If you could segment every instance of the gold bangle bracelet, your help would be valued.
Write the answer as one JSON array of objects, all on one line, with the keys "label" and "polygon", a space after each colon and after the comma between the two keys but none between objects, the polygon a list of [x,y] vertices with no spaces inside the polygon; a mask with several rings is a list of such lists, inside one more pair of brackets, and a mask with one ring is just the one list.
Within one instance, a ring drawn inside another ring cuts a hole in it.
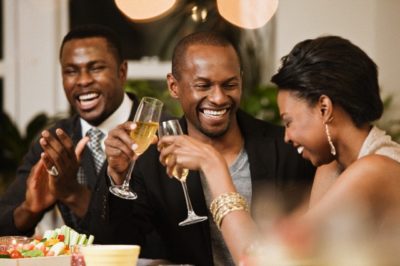
[{"label": "gold bangle bracelet", "polygon": [[210,205],[210,211],[213,217],[213,219],[219,230],[222,223],[223,218],[229,213],[233,211],[243,210],[248,212],[248,205],[246,200],[243,196],[236,192],[227,192],[229,193],[224,193],[215,198]]}]

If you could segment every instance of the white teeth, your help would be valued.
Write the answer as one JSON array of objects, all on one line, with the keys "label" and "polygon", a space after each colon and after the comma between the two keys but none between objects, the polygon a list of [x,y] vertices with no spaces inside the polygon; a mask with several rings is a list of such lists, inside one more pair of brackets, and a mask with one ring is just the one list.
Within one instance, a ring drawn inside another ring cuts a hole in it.
[{"label": "white teeth", "polygon": [[98,97],[99,94],[97,93],[87,93],[89,94],[80,95],[79,98],[80,101],[88,101],[93,99],[97,97]]},{"label": "white teeth", "polygon": [[304,147],[303,146],[299,146],[297,149],[297,151],[299,154],[303,154],[302,153],[304,149]]},{"label": "white teeth", "polygon": [[220,116],[226,113],[227,111],[227,109],[220,110],[218,111],[205,109],[203,110],[204,114],[212,116]]}]

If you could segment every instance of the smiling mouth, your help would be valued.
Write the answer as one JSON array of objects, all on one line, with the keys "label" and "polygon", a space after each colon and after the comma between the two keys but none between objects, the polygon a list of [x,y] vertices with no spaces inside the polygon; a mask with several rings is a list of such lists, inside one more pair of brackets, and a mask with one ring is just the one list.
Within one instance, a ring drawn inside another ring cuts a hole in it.
[{"label": "smiling mouth", "polygon": [[302,154],[303,150],[304,152],[304,147],[303,146],[299,146],[298,148],[297,146],[297,150],[298,154]]},{"label": "smiling mouth", "polygon": [[95,92],[90,92],[88,93],[79,95],[77,98],[82,109],[90,109],[96,106],[98,102],[100,95],[99,93]]},{"label": "smiling mouth", "polygon": [[81,102],[86,102],[91,101],[99,97],[99,94],[98,93],[90,92],[92,93],[83,94],[78,96],[78,100]]},{"label": "smiling mouth", "polygon": [[200,110],[205,116],[213,118],[219,118],[226,114],[227,113],[229,109],[227,107],[226,109],[216,110],[206,109],[202,109]]}]

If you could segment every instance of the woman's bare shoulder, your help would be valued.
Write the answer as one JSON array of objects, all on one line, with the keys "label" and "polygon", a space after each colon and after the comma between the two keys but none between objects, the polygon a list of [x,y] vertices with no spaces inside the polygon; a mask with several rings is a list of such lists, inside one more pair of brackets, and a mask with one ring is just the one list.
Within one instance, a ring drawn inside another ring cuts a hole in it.
[{"label": "woman's bare shoulder", "polygon": [[347,168],[339,177],[343,187],[348,187],[349,190],[373,201],[389,200],[390,198],[397,197],[395,194],[400,194],[400,163],[386,156],[376,155],[369,155],[359,159]]},{"label": "woman's bare shoulder", "polygon": [[362,206],[373,215],[382,211],[382,206],[400,206],[400,163],[397,162],[387,157],[379,155],[370,155],[356,161],[344,170],[335,180],[331,180],[330,185],[325,187],[320,184],[319,188],[324,190],[319,196],[315,198],[314,204],[310,205],[310,209],[307,215],[309,219],[322,220],[341,209],[342,208],[346,209],[349,206]]},{"label": "woman's bare shoulder", "polygon": [[346,169],[345,173],[349,173],[356,176],[364,176],[364,178],[374,178],[397,177],[400,181],[400,163],[384,155],[373,154],[361,158],[356,161]]}]

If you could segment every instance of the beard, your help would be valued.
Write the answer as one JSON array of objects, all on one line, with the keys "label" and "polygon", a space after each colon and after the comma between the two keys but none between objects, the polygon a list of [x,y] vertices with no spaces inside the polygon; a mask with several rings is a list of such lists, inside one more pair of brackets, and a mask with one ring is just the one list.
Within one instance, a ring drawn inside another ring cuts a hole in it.
[{"label": "beard", "polygon": [[201,132],[204,135],[210,138],[214,139],[222,137],[227,133],[230,127],[231,123],[231,119],[229,119],[229,120],[225,127],[217,131],[213,130],[213,131],[208,130],[202,127],[201,124],[197,124],[196,126],[197,130]]},{"label": "beard", "polygon": [[[220,138],[224,136],[230,129],[233,119],[236,119],[236,116],[238,108],[236,106],[234,102],[232,103],[229,108],[229,113],[230,113],[225,125],[221,128],[217,130],[213,129],[210,130],[202,126],[202,122],[201,124],[200,119],[198,116],[194,119],[192,121],[192,125],[201,133],[209,138],[214,139]],[[196,109],[199,110],[199,108]]]}]

